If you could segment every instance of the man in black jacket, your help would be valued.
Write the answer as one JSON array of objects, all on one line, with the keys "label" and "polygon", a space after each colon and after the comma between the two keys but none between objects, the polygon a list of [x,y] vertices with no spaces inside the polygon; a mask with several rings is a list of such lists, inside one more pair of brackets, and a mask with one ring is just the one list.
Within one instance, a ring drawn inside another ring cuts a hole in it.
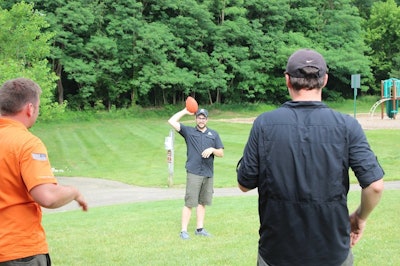
[{"label": "man in black jacket", "polygon": [[[321,54],[309,49],[301,49],[292,54],[288,60],[285,75],[288,91],[292,99],[274,111],[261,114],[254,123],[240,163],[237,169],[237,176],[239,187],[244,192],[257,187],[259,195],[260,237],[259,246],[258,265],[290,265],[323,266],[354,265],[351,249],[362,236],[368,216],[380,200],[383,189],[383,171],[369,145],[360,124],[354,118],[332,110],[322,103],[322,88],[326,85],[328,78],[326,62]],[[349,188],[349,167],[353,170],[362,189],[361,204],[350,216],[347,207],[347,195]]]}]

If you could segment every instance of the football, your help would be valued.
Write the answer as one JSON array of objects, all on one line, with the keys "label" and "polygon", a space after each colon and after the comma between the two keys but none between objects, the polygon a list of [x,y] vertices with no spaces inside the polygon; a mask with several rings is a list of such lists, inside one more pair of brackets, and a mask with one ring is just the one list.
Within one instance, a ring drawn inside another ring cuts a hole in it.
[{"label": "football", "polygon": [[188,96],[186,100],[186,109],[191,113],[196,113],[198,109],[198,105],[197,101],[193,98],[194,97]]}]

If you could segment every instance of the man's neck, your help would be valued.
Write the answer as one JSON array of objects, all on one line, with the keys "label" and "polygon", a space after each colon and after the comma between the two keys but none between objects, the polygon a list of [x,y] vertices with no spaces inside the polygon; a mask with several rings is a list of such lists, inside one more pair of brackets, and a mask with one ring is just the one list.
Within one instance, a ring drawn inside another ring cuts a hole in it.
[{"label": "man's neck", "polygon": [[30,128],[31,126],[26,118],[19,113],[20,114],[12,115],[1,115],[0,118],[3,118],[19,122],[25,126],[26,128]]},{"label": "man's neck", "polygon": [[292,90],[291,97],[293,101],[322,101],[321,90],[314,89],[310,90],[300,89],[302,90],[296,91]]},{"label": "man's neck", "polygon": [[197,125],[197,129],[203,133],[207,130],[207,127],[201,128],[200,129]]}]

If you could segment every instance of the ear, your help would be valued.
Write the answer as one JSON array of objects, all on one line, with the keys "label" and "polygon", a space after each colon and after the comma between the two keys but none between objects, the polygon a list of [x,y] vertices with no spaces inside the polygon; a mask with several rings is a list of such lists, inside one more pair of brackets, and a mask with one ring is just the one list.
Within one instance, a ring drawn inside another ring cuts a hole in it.
[{"label": "ear", "polygon": [[286,85],[288,89],[292,89],[292,86],[290,82],[290,78],[288,74],[285,74]]},{"label": "ear", "polygon": [[289,96],[293,99],[295,91],[294,92],[293,87],[290,81],[290,76],[287,74],[285,74],[285,76],[286,84]]},{"label": "ear", "polygon": [[25,106],[25,110],[27,111],[25,111],[28,117],[32,117],[34,113],[35,109],[34,105],[32,103],[29,103]]},{"label": "ear", "polygon": [[328,74],[325,74],[323,87],[325,87],[328,81]]}]

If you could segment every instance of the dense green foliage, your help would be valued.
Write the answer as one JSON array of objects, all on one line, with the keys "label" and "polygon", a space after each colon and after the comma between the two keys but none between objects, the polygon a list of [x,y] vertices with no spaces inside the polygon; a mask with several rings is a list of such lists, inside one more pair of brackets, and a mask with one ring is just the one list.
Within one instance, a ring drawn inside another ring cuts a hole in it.
[{"label": "dense green foliage", "polygon": [[[73,109],[105,109],[122,108],[136,105],[147,106],[159,106],[181,102],[190,94],[202,104],[257,102],[278,103],[284,101],[287,97],[283,74],[287,57],[297,48],[308,47],[320,51],[327,59],[330,75],[325,98],[335,100],[342,97],[349,98],[353,95],[350,86],[350,75],[357,73],[362,75],[362,92],[373,93],[379,91],[380,80],[399,75],[400,57],[399,27],[400,9],[394,0],[382,1],[371,0],[367,1],[349,0],[330,1],[322,0],[270,0],[266,1],[256,0],[141,0],[99,0],[95,1],[81,0],[68,1],[54,0],[29,0],[35,6],[19,3],[19,7],[24,7],[24,17],[32,20],[30,32],[36,34],[37,38],[33,39],[17,31],[11,31],[7,20],[0,25],[0,57],[4,60],[21,60],[8,52],[8,48],[18,48],[19,53],[29,59],[31,51],[36,51],[35,58],[43,69],[43,61],[50,59],[52,73],[45,69],[40,74],[49,76],[46,81],[54,81],[54,72],[59,79],[52,92],[53,101],[66,104]],[[16,17],[15,25],[24,25],[17,13],[12,13],[14,4],[21,1],[4,0],[0,2],[1,13],[11,13],[11,18]],[[4,47],[11,34],[17,34],[36,49],[28,49],[18,46]],[[8,68],[8,72],[22,74],[13,68]],[[18,61],[1,65],[18,65]],[[48,44],[50,36],[52,42],[51,50]],[[37,73],[33,77],[40,81]]]},{"label": "dense green foliage", "polygon": [[388,76],[400,78],[400,20],[400,9],[394,0],[389,0],[385,2],[378,2],[374,4],[371,10],[371,18],[366,22],[367,30],[366,41],[371,49],[369,52],[371,56],[373,63],[372,65],[376,80],[378,81],[386,79]]},{"label": "dense green foliage", "polygon": [[51,46],[50,41],[53,35],[50,31],[41,32],[42,29],[47,29],[49,25],[44,16],[37,12],[32,12],[33,5],[20,4],[16,4],[9,10],[0,10],[0,85],[6,80],[22,76],[33,79],[40,85],[43,91],[41,102],[44,110],[52,104],[54,83],[57,77],[48,66],[48,62],[45,58],[49,55]]}]

